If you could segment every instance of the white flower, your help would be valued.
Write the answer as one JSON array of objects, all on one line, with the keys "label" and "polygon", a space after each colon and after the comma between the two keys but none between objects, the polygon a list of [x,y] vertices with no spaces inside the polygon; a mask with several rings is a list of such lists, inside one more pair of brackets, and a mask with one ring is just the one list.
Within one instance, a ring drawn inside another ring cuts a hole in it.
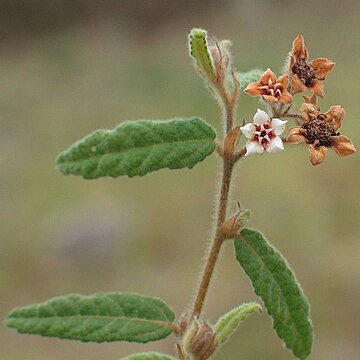
[{"label": "white flower", "polygon": [[270,118],[265,111],[258,109],[253,119],[253,123],[249,123],[242,127],[240,129],[245,136],[249,139],[246,144],[246,156],[252,154],[261,154],[264,150],[270,153],[274,153],[279,151],[284,150],[283,143],[279,136],[284,132],[287,121],[283,121],[277,118]]}]

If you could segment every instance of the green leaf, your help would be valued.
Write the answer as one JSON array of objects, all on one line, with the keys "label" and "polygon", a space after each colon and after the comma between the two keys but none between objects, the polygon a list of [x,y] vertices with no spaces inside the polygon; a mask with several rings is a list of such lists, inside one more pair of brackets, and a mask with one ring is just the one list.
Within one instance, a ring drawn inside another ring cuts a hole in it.
[{"label": "green leaf", "polygon": [[176,359],[167,355],[153,352],[148,352],[146,353],[140,353],[131,355],[121,359],[122,360],[174,360]]},{"label": "green leaf", "polygon": [[144,343],[165,338],[172,332],[172,323],[175,317],[174,312],[160,299],[129,293],[99,293],[90,296],[72,295],[53,298],[46,302],[15,309],[8,316],[5,323],[8,327],[17,329],[18,333],[34,334],[51,337],[89,342],[106,342],[123,341]]},{"label": "green leaf", "polygon": [[294,274],[286,261],[280,253],[272,246],[267,241],[262,234],[254,230],[248,229],[243,229],[235,241],[236,258],[251,280],[256,294],[261,297],[269,314],[273,319],[273,326],[278,336],[283,339],[287,347],[292,350],[293,354],[300,359],[306,359],[311,351],[313,336],[313,331],[311,322],[309,318],[309,305],[303,292]]},{"label": "green leaf", "polygon": [[247,72],[236,72],[236,76],[237,78],[240,82],[240,89],[241,91],[245,89],[249,83],[254,82],[258,82],[260,78],[261,74],[265,71],[258,69],[254,69]]},{"label": "green leaf", "polygon": [[237,329],[240,323],[246,319],[250,315],[254,313],[260,313],[263,311],[261,306],[254,302],[250,303],[246,303],[232,310],[220,318],[214,327],[219,344],[224,344]]},{"label": "green leaf", "polygon": [[178,169],[187,167],[191,168],[204,159],[214,151],[215,147],[214,139],[216,135],[213,128],[199,118],[192,118],[188,119],[176,119],[165,121],[142,120],[123,123],[113,130],[98,130],[76,143],[58,157],[56,163],[59,170],[64,174],[80,175],[87,179],[93,179],[105,176],[117,177],[122,175],[135,176],[142,176],[150,172],[163,168]]},{"label": "green leaf", "polygon": [[199,28],[195,28],[190,31],[189,37],[189,42],[190,54],[195,61],[197,66],[202,74],[207,76],[211,80],[215,81],[215,72],[213,63],[211,55],[208,48],[207,31]]}]

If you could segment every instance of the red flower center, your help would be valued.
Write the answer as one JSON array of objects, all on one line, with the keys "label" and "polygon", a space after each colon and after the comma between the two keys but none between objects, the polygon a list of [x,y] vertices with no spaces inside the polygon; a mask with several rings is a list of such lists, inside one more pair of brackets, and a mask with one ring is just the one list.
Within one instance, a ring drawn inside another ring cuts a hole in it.
[{"label": "red flower center", "polygon": [[274,129],[269,125],[271,124],[256,125],[255,123],[255,131],[253,132],[254,136],[253,140],[258,142],[259,144],[264,145],[269,144],[272,138],[276,137],[276,136],[273,131]]},{"label": "red flower center", "polygon": [[282,85],[280,83],[276,83],[274,84],[271,79],[269,79],[268,84],[260,86],[260,88],[262,95],[266,95],[271,96],[278,98],[280,98],[282,93],[283,89]]}]

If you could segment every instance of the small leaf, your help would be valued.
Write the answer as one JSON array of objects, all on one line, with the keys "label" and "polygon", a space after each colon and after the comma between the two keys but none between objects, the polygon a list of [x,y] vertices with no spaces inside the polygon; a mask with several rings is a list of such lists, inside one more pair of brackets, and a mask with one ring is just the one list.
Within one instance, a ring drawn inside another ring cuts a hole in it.
[{"label": "small leaf", "polygon": [[33,334],[64,339],[77,340],[85,342],[106,342],[123,341],[144,343],[165,338],[172,332],[172,322],[175,317],[174,312],[160,299],[129,293],[100,293],[90,296],[72,295],[53,298],[46,302],[15,309],[8,316],[5,323],[8,327],[16,328],[19,333]]},{"label": "small leaf", "polygon": [[287,347],[292,350],[293,354],[300,359],[306,359],[311,351],[313,336],[313,331],[311,322],[309,318],[309,305],[301,288],[291,269],[281,254],[272,246],[268,243],[261,233],[250,229],[243,229],[235,241],[236,258],[251,280],[256,294],[261,297],[269,314],[273,319],[273,326],[279,338],[283,339]]},{"label": "small leaf", "polygon": [[251,211],[248,209],[242,209],[242,213],[241,211],[239,218],[241,221],[245,221],[249,220],[249,219],[251,216]]},{"label": "small leaf", "polygon": [[146,353],[141,353],[130,355],[126,357],[121,359],[122,360],[174,360],[176,359],[167,355],[153,352],[148,352]]},{"label": "small leaf", "polygon": [[150,172],[163,168],[178,169],[187,167],[191,168],[204,159],[214,151],[215,147],[214,139],[216,135],[212,127],[197,117],[188,119],[176,119],[165,121],[142,120],[123,123],[113,130],[98,130],[76,143],[58,157],[56,164],[59,170],[64,174],[80,175],[87,179],[93,179],[105,176],[117,177],[123,175],[132,176],[142,176]]},{"label": "small leaf", "polygon": [[199,69],[202,74],[207,76],[211,80],[215,81],[215,72],[212,58],[208,48],[207,31],[199,28],[195,28],[190,31],[189,37],[189,42],[190,54],[195,61]]},{"label": "small leaf", "polygon": [[249,83],[254,82],[258,82],[260,78],[261,74],[265,71],[258,69],[254,69],[247,72],[236,72],[237,79],[240,81],[240,89],[241,91],[245,89]]},{"label": "small leaf", "polygon": [[250,315],[254,313],[260,313],[263,311],[261,306],[254,302],[250,303],[246,303],[232,310],[220,318],[216,324],[215,323],[214,329],[216,333],[217,338],[220,344],[224,344],[237,329],[240,323],[246,319]]}]

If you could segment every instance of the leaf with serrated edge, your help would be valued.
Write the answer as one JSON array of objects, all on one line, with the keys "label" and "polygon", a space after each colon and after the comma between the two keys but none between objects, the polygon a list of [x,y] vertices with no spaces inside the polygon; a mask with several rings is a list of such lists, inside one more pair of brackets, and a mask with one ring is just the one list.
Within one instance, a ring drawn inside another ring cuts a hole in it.
[{"label": "leaf with serrated edge", "polygon": [[262,308],[258,303],[253,302],[251,303],[247,303],[243,304],[232,310],[220,318],[216,324],[215,323],[214,329],[216,333],[216,337],[220,344],[224,344],[231,336],[237,329],[240,323],[246,319],[250,315],[256,313],[262,313]]},{"label": "leaf with serrated edge", "polygon": [[175,360],[175,358],[169,356],[164,354],[152,352],[148,352],[146,353],[142,353],[130,355],[124,358],[119,359],[121,360]]},{"label": "leaf with serrated edge", "polygon": [[212,127],[199,118],[191,118],[187,119],[176,119],[164,121],[150,120],[142,120],[125,122],[113,130],[98,130],[81,140],[59,155],[56,162],[57,168],[64,174],[80,175],[87,179],[93,179],[105,176],[115,177],[126,175],[130,177],[141,176],[153,171],[164,168],[174,169],[191,168],[203,160],[215,150],[215,132]]},{"label": "leaf with serrated edge", "polygon": [[256,294],[261,297],[269,314],[273,319],[273,326],[278,336],[283,339],[287,348],[291,349],[294,355],[300,359],[306,359],[311,351],[313,336],[313,331],[311,322],[309,316],[309,305],[303,292],[295,276],[287,262],[279,252],[271,245],[266,241],[262,234],[254,230],[248,229],[243,229],[235,241],[236,258],[251,280]]},{"label": "leaf with serrated edge", "polygon": [[14,328],[20,333],[31,334],[87,342],[106,342],[123,341],[144,343],[165,338],[172,332],[172,323],[175,317],[174,313],[161,299],[130,293],[100,293],[89,296],[72,295],[57,297],[42,303],[14,309],[8,316],[5,323],[8,327]]}]

